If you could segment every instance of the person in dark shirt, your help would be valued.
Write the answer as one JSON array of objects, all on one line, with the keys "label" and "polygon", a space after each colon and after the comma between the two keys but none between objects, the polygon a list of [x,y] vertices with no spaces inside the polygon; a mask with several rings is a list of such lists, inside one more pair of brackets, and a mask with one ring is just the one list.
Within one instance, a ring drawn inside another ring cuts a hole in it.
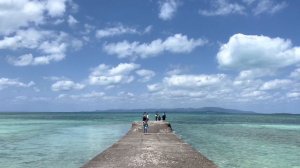
[{"label": "person in dark shirt", "polygon": [[166,119],[166,115],[164,111],[164,114],[162,116],[162,120],[165,121]]},{"label": "person in dark shirt", "polygon": [[147,115],[145,111],[142,118],[142,121],[146,121],[147,119]]}]

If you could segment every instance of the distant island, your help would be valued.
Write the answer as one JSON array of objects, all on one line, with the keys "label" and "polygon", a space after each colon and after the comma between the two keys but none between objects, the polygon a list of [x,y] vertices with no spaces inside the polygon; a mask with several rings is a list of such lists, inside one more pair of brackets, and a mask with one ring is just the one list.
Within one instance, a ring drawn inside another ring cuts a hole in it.
[{"label": "distant island", "polygon": [[256,112],[250,111],[246,111],[233,109],[229,109],[218,107],[204,107],[200,108],[160,108],[154,109],[156,108],[140,109],[117,109],[101,110],[97,110],[92,112],[195,112],[211,114],[222,114],[226,113],[231,114],[257,114]]}]

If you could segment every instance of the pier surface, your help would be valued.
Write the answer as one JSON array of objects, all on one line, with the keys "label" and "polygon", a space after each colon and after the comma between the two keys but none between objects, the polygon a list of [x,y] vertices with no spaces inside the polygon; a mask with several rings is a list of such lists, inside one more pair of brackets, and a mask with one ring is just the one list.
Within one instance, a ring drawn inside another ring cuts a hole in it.
[{"label": "pier surface", "polygon": [[164,168],[216,168],[216,165],[189,145],[177,137],[172,131],[171,125],[168,122],[154,121],[149,123],[149,129],[147,134],[144,134],[142,128],[142,122],[134,122],[131,129],[123,138],[101,153],[84,165],[83,168],[138,168],[149,167],[157,168],[155,167]]}]

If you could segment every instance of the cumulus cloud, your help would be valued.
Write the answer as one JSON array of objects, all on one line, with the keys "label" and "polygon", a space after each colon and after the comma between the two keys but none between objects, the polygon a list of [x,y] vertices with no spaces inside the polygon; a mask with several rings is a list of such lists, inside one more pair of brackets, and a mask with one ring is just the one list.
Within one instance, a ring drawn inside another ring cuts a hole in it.
[{"label": "cumulus cloud", "polygon": [[210,75],[206,74],[184,74],[180,75],[173,75],[164,77],[161,83],[150,84],[146,86],[150,92],[155,95],[160,95],[160,96],[173,99],[176,98],[188,97],[192,98],[203,97],[201,98],[216,96],[226,91],[226,87],[224,87],[228,82],[227,76],[223,74],[214,74]]},{"label": "cumulus cloud", "polygon": [[[40,65],[63,60],[66,55],[67,47],[79,48],[83,45],[80,41],[63,32],[43,30],[41,25],[45,25],[54,20],[62,20],[66,12],[67,4],[74,5],[73,0],[43,0],[39,1],[33,0],[11,0],[9,1],[1,1],[0,4],[1,11],[0,16],[1,23],[0,28],[0,35],[3,35],[0,40],[0,49],[11,50],[19,54],[16,56],[7,56],[8,62],[16,66]],[[22,54],[18,51],[24,52]]]},{"label": "cumulus cloud", "polygon": [[12,49],[27,48],[29,49],[36,48],[41,41],[46,37],[44,36],[47,36],[51,33],[48,31],[39,31],[35,29],[31,28],[30,28],[26,30],[18,30],[15,34],[14,36],[6,36],[2,39],[0,41],[0,49]]},{"label": "cumulus cloud", "polygon": [[206,16],[215,16],[220,15],[237,14],[245,14],[245,7],[239,4],[235,3],[230,3],[226,0],[214,0],[216,1],[211,1],[212,5],[212,9],[210,10],[199,10],[199,13]]},{"label": "cumulus cloud", "polygon": [[80,90],[84,88],[85,86],[85,85],[78,83],[76,83],[70,80],[61,80],[63,81],[58,81],[53,84],[52,83],[51,89],[54,91],[63,91],[76,90]]},{"label": "cumulus cloud", "polygon": [[34,57],[32,54],[26,54],[18,57],[8,57],[8,62],[15,66],[20,66],[37,65],[41,65],[48,64],[53,61],[60,61],[64,59],[65,57],[65,55],[63,54],[54,54],[43,56],[38,56]]},{"label": "cumulus cloud", "polygon": [[130,74],[132,73],[132,72],[140,67],[140,65],[132,63],[121,63],[115,67],[113,67],[103,64],[101,64],[97,67],[92,69],[92,71],[89,76],[89,83],[92,85],[114,85],[128,83],[132,82],[134,80],[134,76]]},{"label": "cumulus cloud", "polygon": [[25,83],[21,82],[17,79],[4,78],[0,78],[0,90],[4,89],[4,88],[12,86],[13,87],[30,87],[35,85],[36,84],[32,81],[28,82],[30,83]]},{"label": "cumulus cloud", "polygon": [[202,46],[207,43],[207,41],[199,38],[200,39],[192,39],[194,38],[188,39],[187,35],[178,34],[173,35],[175,36],[171,36],[165,39],[164,41],[160,39],[157,39],[149,43],[141,43],[136,41],[131,43],[127,41],[120,42],[116,43],[108,43],[103,45],[103,47],[104,51],[111,55],[116,55],[120,58],[124,58],[129,57],[134,58],[138,57],[145,58],[153,56],[155,56],[164,52],[179,53],[188,53],[192,51],[197,47]]},{"label": "cumulus cloud", "polygon": [[210,75],[206,75],[203,74],[199,75],[173,75],[169,77],[165,77],[164,79],[164,83],[169,86],[174,87],[182,87],[193,88],[197,88],[205,86],[209,86],[217,84],[221,82],[226,78],[226,75],[224,74]]},{"label": "cumulus cloud", "polygon": [[147,82],[152,79],[155,75],[155,72],[150,70],[142,69],[138,70],[136,72],[137,76],[138,75],[143,78],[139,80],[142,82]]},{"label": "cumulus cloud", "polygon": [[119,24],[119,25],[111,27],[109,27],[102,29],[98,29],[96,32],[96,37],[100,39],[103,38],[116,36],[120,35],[129,34],[142,34],[150,32],[152,28],[152,26],[148,26],[142,31],[135,29],[137,28],[125,26],[121,24]]},{"label": "cumulus cloud", "polygon": [[1,13],[0,14],[1,25],[0,23],[0,34],[8,34],[13,32],[17,30],[22,27],[26,27],[32,24],[39,25],[44,23],[46,18],[50,17],[51,18],[58,17],[62,16],[65,12],[66,8],[66,0],[47,0],[43,1],[27,0],[15,0],[3,1],[0,2]]},{"label": "cumulus cloud", "polygon": [[47,11],[50,16],[55,17],[61,16],[65,13],[66,9],[66,3],[65,5],[66,0],[48,0],[46,3],[46,7]]},{"label": "cumulus cloud", "polygon": [[291,80],[285,79],[273,79],[275,80],[268,81],[263,84],[260,89],[263,90],[267,90],[282,89],[286,88],[288,86],[293,83]]},{"label": "cumulus cloud", "polygon": [[241,71],[238,76],[237,79],[241,80],[252,79],[258,78],[266,76],[271,76],[275,75],[275,72],[273,70],[260,68],[261,69],[257,69],[245,70]]},{"label": "cumulus cloud", "polygon": [[179,5],[179,1],[177,0],[163,0],[159,2],[160,5],[159,18],[163,20],[169,20],[173,18],[177,10]]},{"label": "cumulus cloud", "polygon": [[[259,79],[243,79],[233,78],[227,75],[223,74],[183,74],[179,75],[173,75],[164,77],[161,82],[147,85],[147,88],[151,95],[165,99],[170,100],[178,99],[182,101],[186,100],[191,101],[218,101],[221,97],[223,103],[226,102],[232,103],[237,102],[250,102],[254,101],[267,100],[271,101],[281,97],[284,93],[284,92],[277,93],[277,95],[273,92],[266,92],[270,89],[280,89],[283,85],[282,83],[287,84],[283,80],[278,82],[270,81],[269,80],[269,84]],[[271,84],[272,82],[277,84]]]},{"label": "cumulus cloud", "polygon": [[258,68],[267,69],[276,69],[296,64],[300,62],[300,47],[293,46],[290,40],[286,40],[278,37],[277,38],[273,38],[261,35],[260,36],[254,35],[236,34],[230,37],[229,41],[221,46],[217,55],[217,58],[220,68],[231,69],[245,70]]},{"label": "cumulus cloud", "polygon": [[63,60],[66,55],[67,47],[69,46],[76,49],[80,48],[83,45],[78,45],[78,40],[69,36],[66,33],[62,32],[45,31],[33,29],[28,29],[26,30],[21,30],[17,31],[15,35],[8,37],[6,37],[2,40],[0,40],[0,49],[8,49],[12,50],[19,49],[29,49],[34,51],[32,52],[40,52],[40,56],[35,56],[31,53],[27,53],[17,57],[13,56],[8,56],[7,59],[10,64],[17,66],[40,65],[44,64],[48,64],[52,62],[59,61]]}]

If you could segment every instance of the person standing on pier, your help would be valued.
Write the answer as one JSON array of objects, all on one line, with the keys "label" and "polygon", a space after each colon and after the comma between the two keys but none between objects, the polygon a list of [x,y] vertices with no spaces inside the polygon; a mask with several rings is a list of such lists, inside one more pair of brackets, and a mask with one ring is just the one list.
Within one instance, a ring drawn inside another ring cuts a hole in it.
[{"label": "person standing on pier", "polygon": [[143,122],[147,120],[147,115],[145,111],[143,114],[142,120]]},{"label": "person standing on pier", "polygon": [[164,111],[164,114],[162,116],[162,120],[165,121],[166,119],[166,115]]},{"label": "person standing on pier", "polygon": [[146,133],[148,132],[148,122],[149,118],[148,113],[144,112],[143,117],[143,132]]},{"label": "person standing on pier", "polygon": [[143,121],[143,131],[144,133],[148,133],[148,120],[144,120],[146,121]]}]

